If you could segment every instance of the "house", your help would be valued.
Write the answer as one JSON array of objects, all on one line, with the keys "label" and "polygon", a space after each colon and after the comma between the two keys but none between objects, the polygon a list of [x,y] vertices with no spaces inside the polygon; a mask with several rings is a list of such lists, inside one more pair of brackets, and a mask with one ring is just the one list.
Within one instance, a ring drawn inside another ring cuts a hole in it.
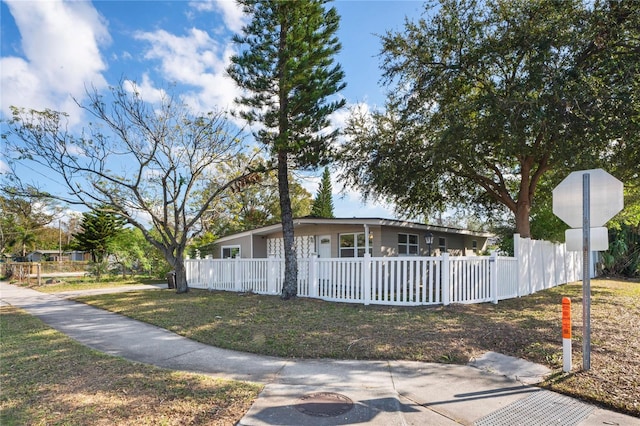
[{"label": "house", "polygon": [[[487,240],[493,235],[488,233],[398,220],[374,218],[319,218],[305,217],[294,220],[295,242],[298,257],[309,257],[316,255],[322,258],[361,257],[368,251],[374,257],[419,256],[438,255],[444,252],[458,256],[479,254],[487,249]],[[284,257],[284,248],[281,224],[276,224],[226,236],[217,240],[212,254],[214,258],[229,258],[233,257],[250,258]],[[430,237],[429,245],[426,236]]]},{"label": "house", "polygon": [[70,261],[77,261],[81,262],[85,261],[91,261],[91,255],[89,252],[76,250],[74,251],[68,251],[64,252],[64,256]]},{"label": "house", "polygon": [[58,261],[85,261],[90,260],[90,256],[88,253],[81,251],[67,251],[63,252],[61,257],[59,250],[36,250],[26,255],[26,261],[31,262]]},{"label": "house", "polygon": [[61,254],[59,250],[36,250],[31,252],[26,255],[26,260],[29,262],[36,262],[49,261],[49,260],[53,261],[57,261],[62,260],[60,254]]}]

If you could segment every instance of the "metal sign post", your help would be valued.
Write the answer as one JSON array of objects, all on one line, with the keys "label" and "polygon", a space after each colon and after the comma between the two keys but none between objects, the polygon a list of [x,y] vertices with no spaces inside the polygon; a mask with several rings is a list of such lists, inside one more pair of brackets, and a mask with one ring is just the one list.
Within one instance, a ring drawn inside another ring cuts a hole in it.
[{"label": "metal sign post", "polygon": [[583,312],[582,316],[583,324],[583,370],[587,372],[590,368],[590,350],[591,346],[590,341],[591,330],[590,323],[590,307],[591,303],[590,282],[590,252],[590,182],[590,177],[589,173],[583,173],[583,245],[582,249],[583,253]]},{"label": "metal sign post", "polygon": [[[553,191],[553,213],[573,228],[566,231],[567,251],[583,251],[583,370],[590,370],[590,353],[591,339],[590,314],[591,298],[590,283],[591,261],[591,250],[602,251],[608,249],[608,236],[604,224],[623,208],[623,183],[602,169],[595,169],[573,172],[558,185]],[[580,241],[580,227],[582,227],[582,245]]]}]

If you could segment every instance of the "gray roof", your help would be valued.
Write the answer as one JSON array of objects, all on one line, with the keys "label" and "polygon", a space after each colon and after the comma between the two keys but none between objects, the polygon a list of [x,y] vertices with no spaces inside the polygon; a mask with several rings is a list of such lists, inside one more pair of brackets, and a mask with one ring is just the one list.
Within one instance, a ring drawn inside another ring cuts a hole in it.
[{"label": "gray roof", "polygon": [[[425,232],[430,231],[445,233],[475,236],[488,238],[494,236],[492,233],[474,231],[458,228],[427,224],[423,224],[415,222],[395,219],[373,218],[328,218],[304,217],[293,219],[294,227],[298,225],[312,224],[319,225],[358,225],[381,226],[388,226],[401,227],[417,231]],[[224,242],[233,239],[253,235],[267,235],[281,230],[281,223],[270,225],[243,232],[232,234],[219,238],[216,242]]]}]

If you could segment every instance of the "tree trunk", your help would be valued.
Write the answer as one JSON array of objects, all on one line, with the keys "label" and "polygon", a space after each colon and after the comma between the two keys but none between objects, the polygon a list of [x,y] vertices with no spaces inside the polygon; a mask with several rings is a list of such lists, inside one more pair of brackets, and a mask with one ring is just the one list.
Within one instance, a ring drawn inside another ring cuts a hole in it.
[{"label": "tree trunk", "polygon": [[530,212],[534,196],[538,183],[545,172],[549,169],[548,162],[549,156],[545,154],[537,161],[537,168],[533,170],[537,160],[531,156],[523,158],[520,162],[521,171],[520,174],[520,184],[517,201],[515,207],[515,212],[516,231],[522,238],[531,238],[530,223]]},{"label": "tree trunk", "polygon": [[189,289],[186,277],[186,270],[184,262],[184,249],[178,249],[175,260],[174,265],[176,293],[178,294],[187,293]]},{"label": "tree trunk", "polygon": [[294,243],[294,232],[293,217],[290,198],[288,180],[288,176],[287,155],[286,151],[282,150],[278,152],[278,183],[284,246],[285,256],[285,273],[281,297],[282,299],[287,300],[297,296],[297,261]]},{"label": "tree trunk", "polygon": [[519,233],[521,237],[526,238],[530,238],[530,208],[531,210],[529,199],[521,194],[516,205],[515,219],[516,225],[516,232]]}]

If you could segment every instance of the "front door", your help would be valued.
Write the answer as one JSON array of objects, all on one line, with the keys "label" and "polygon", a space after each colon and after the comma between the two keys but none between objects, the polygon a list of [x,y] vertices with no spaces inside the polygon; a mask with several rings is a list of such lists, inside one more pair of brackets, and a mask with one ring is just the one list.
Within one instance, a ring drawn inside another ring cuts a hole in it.
[{"label": "front door", "polygon": [[[319,258],[331,258],[331,235],[322,235],[317,238],[318,244],[318,254]],[[331,264],[326,262],[321,262],[318,266],[318,277],[319,277],[321,286],[326,285],[331,274]]]},{"label": "front door", "polygon": [[321,258],[330,258],[331,256],[331,236],[329,235],[323,235],[318,237],[318,256]]}]

